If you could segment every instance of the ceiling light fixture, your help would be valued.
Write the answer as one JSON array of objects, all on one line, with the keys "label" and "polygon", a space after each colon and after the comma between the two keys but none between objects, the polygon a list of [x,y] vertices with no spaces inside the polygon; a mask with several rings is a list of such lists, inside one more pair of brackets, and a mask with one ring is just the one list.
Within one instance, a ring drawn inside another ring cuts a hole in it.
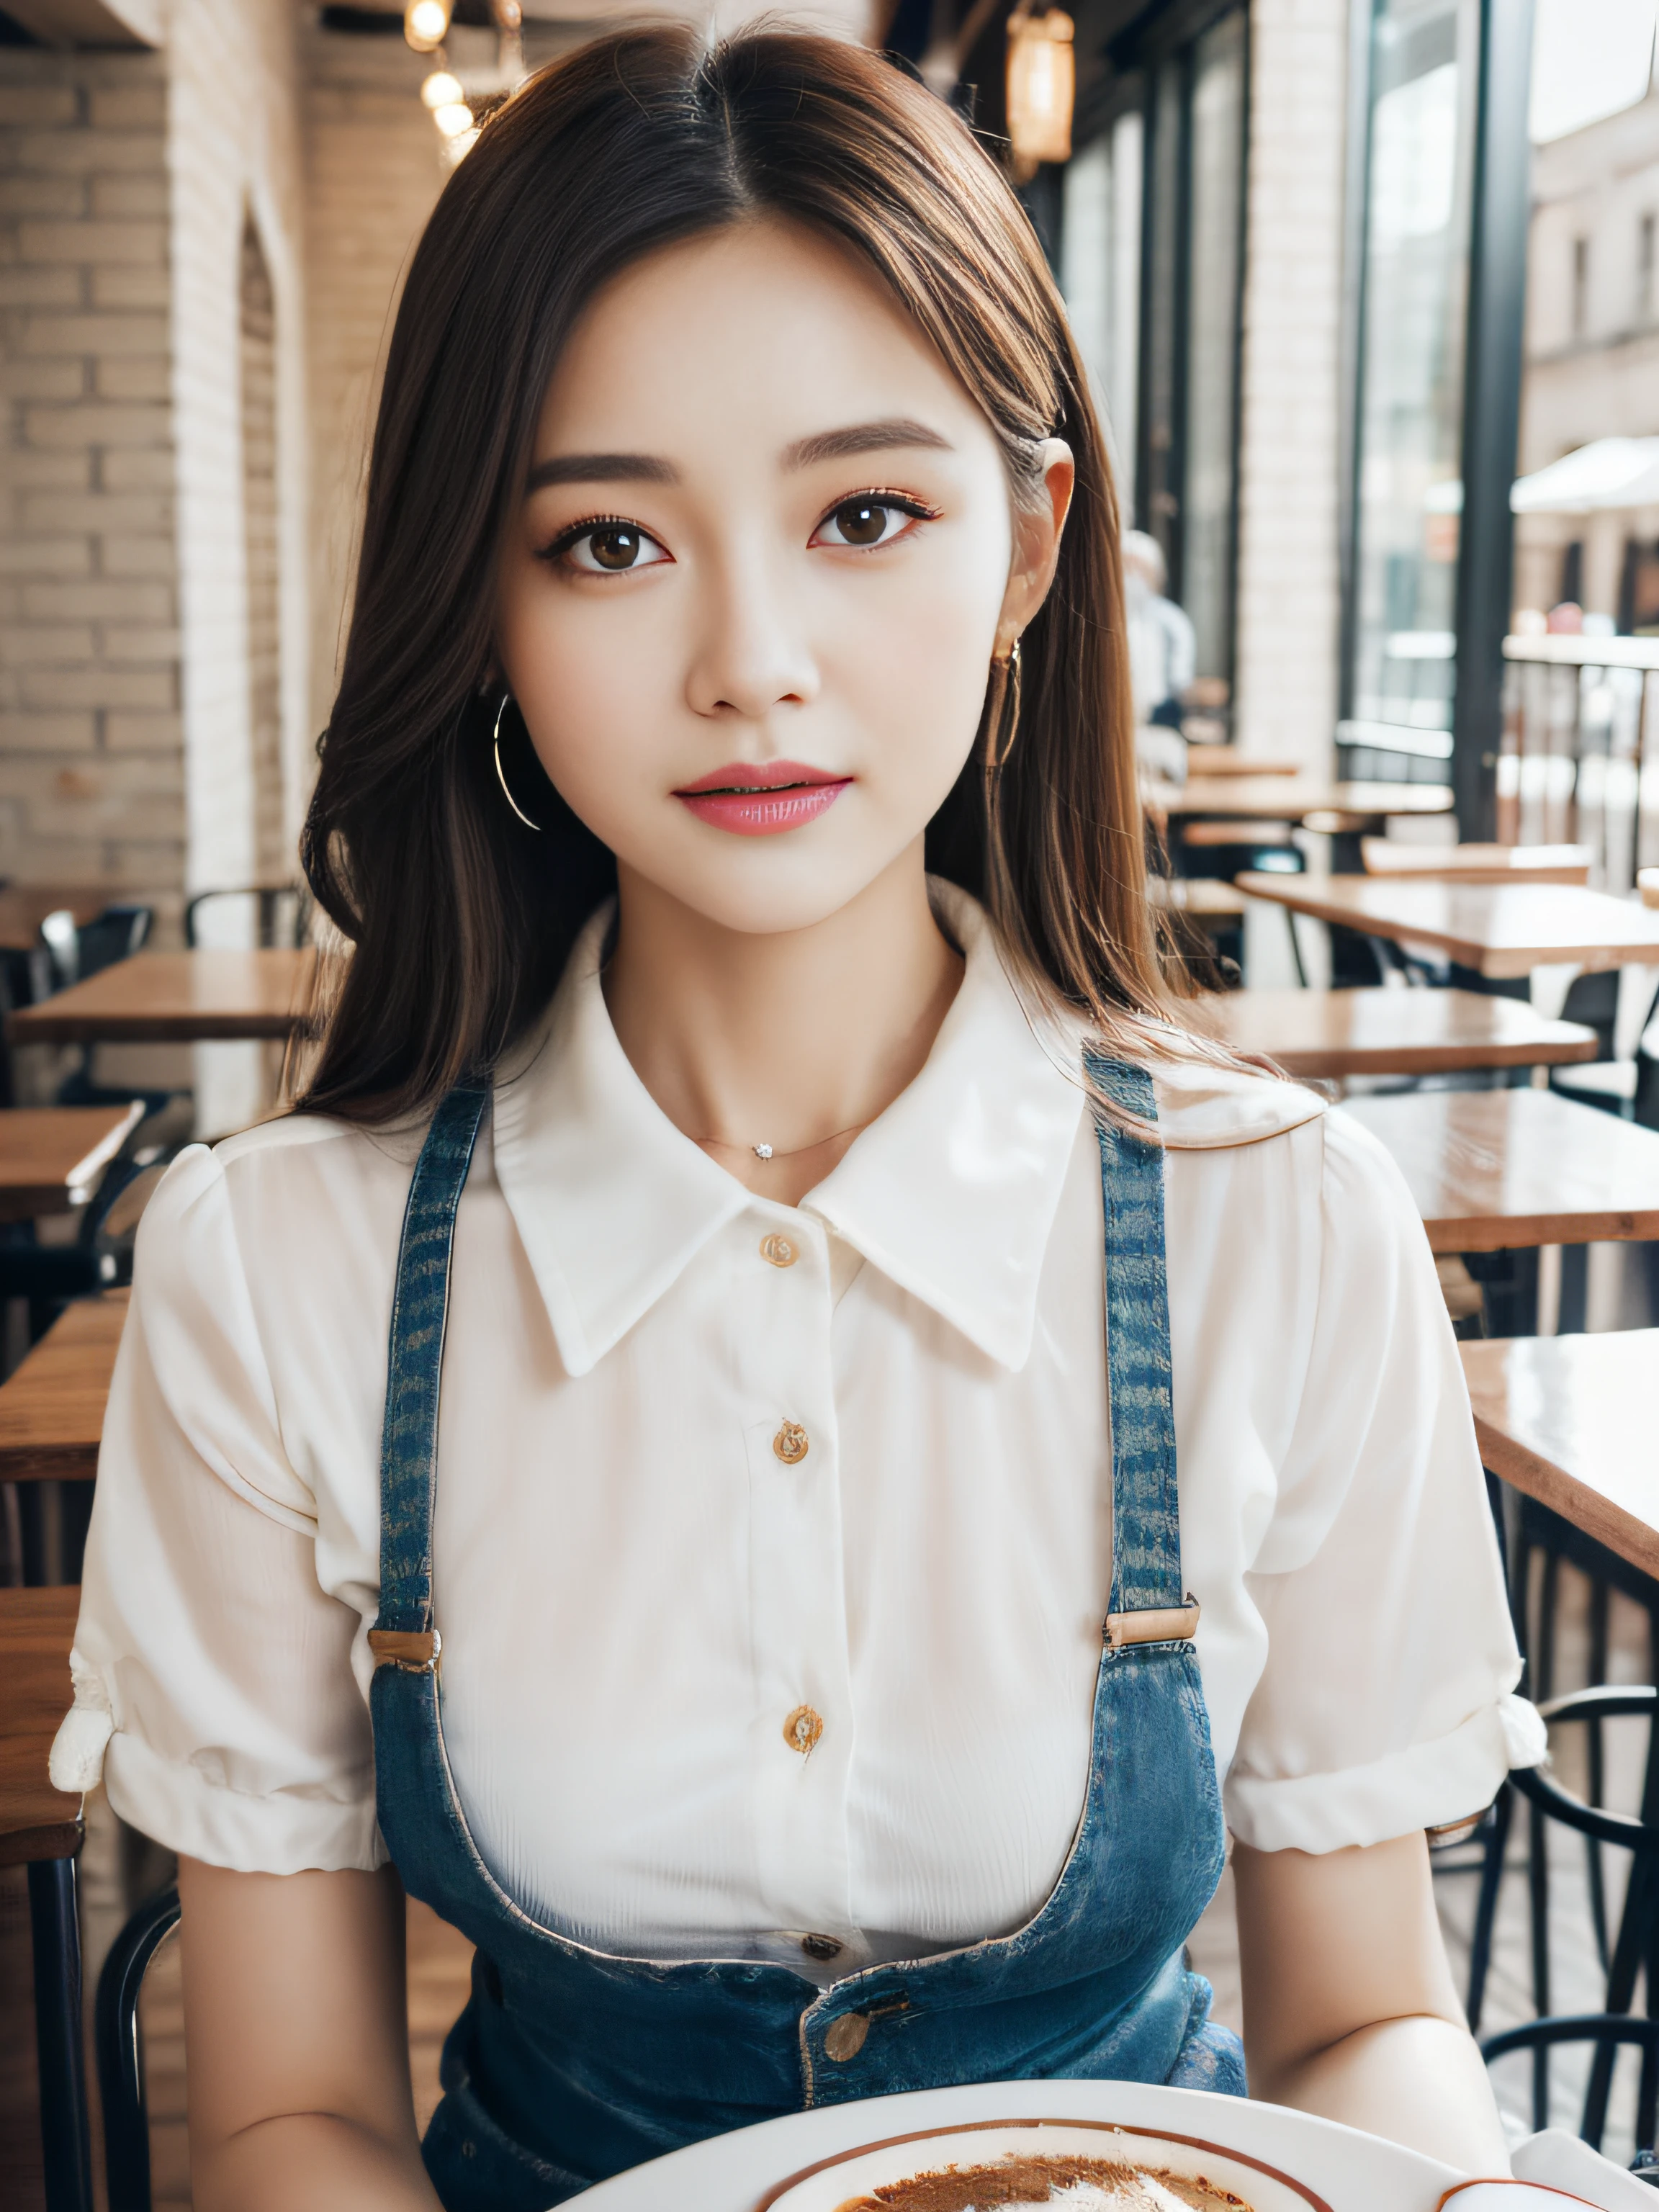
[{"label": "ceiling light fixture", "polygon": [[1042,163],[1066,161],[1070,157],[1075,88],[1074,21],[1057,7],[1038,15],[1022,4],[1009,19],[1006,81],[1007,121],[1015,180],[1027,182]]}]

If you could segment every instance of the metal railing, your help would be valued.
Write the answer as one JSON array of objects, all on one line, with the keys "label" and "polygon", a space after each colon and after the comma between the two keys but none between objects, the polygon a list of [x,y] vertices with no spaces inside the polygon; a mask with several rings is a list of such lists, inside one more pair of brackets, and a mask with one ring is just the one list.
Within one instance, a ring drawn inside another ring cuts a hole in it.
[{"label": "metal railing", "polygon": [[1632,890],[1638,868],[1659,863],[1659,637],[1541,635],[1506,638],[1503,736],[1497,766],[1497,835],[1504,843],[1579,843],[1591,848],[1591,884],[1616,893]]}]

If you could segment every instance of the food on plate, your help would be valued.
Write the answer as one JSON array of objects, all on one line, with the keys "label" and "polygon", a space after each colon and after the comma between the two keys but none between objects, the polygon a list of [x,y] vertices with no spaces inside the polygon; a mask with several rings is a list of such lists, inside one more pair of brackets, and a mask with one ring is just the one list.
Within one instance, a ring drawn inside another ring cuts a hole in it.
[{"label": "food on plate", "polygon": [[1020,2212],[1030,2207],[1033,2212],[1253,2212],[1246,2199],[1200,2179],[1118,2160],[1074,2155],[1035,2155],[1013,2154],[994,2163],[926,2172],[873,2188],[844,2202],[837,2212]]}]

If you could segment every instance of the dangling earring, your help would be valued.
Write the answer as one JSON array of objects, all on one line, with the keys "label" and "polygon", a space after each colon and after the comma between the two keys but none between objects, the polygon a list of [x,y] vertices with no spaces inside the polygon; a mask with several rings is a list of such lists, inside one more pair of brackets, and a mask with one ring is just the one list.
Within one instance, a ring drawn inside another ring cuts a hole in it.
[{"label": "dangling earring", "polygon": [[1018,736],[1021,700],[1021,647],[1018,639],[1014,640],[1005,659],[993,663],[1003,672],[1003,694],[999,704],[998,738],[990,752],[988,765],[992,773],[1000,772],[1007,763]]},{"label": "dangling earring", "polygon": [[507,783],[501,756],[501,724],[507,708],[513,702],[510,690],[504,690],[495,720],[493,739],[493,750],[495,771],[501,791],[512,811],[523,824],[532,831],[540,832],[543,826],[533,821],[525,811],[514,797]]}]

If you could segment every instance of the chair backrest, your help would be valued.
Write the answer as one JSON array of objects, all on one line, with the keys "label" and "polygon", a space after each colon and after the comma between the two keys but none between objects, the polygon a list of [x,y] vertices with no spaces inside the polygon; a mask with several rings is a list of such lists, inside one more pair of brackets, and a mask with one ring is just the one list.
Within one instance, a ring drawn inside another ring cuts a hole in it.
[{"label": "chair backrest", "polygon": [[109,2212],[151,2212],[149,2147],[138,2006],[144,1973],[160,1945],[180,1920],[179,1893],[173,1887],[147,1901],[135,1911],[111,1948],[100,1977],[95,2003],[94,2047],[103,2120]]},{"label": "chair backrest", "polygon": [[154,924],[154,910],[148,906],[112,902],[91,921],[78,927],[70,908],[58,909],[45,916],[40,926],[34,978],[36,998],[49,997],[142,950]]},{"label": "chair backrest", "polygon": [[1635,2122],[1636,2154],[1631,2166],[1646,2179],[1652,2166],[1659,2104],[1659,2021],[1619,2013],[1548,2016],[1483,2039],[1480,2046],[1487,2064],[1522,2050],[1534,2055],[1533,2120],[1535,2131],[1550,2126],[1547,2073],[1536,2061],[1562,2044],[1589,2043],[1595,2051],[1579,2130],[1582,2139],[1599,2152],[1606,2130],[1613,2064],[1618,2046],[1639,2046],[1642,2054]]},{"label": "chair backrest", "polygon": [[[246,943],[246,924],[252,922],[254,944],[261,949],[302,948],[308,941],[313,904],[309,890],[299,883],[210,889],[193,895],[184,911],[184,932],[186,946],[194,949],[205,943]],[[236,933],[221,937],[215,926]]]}]

